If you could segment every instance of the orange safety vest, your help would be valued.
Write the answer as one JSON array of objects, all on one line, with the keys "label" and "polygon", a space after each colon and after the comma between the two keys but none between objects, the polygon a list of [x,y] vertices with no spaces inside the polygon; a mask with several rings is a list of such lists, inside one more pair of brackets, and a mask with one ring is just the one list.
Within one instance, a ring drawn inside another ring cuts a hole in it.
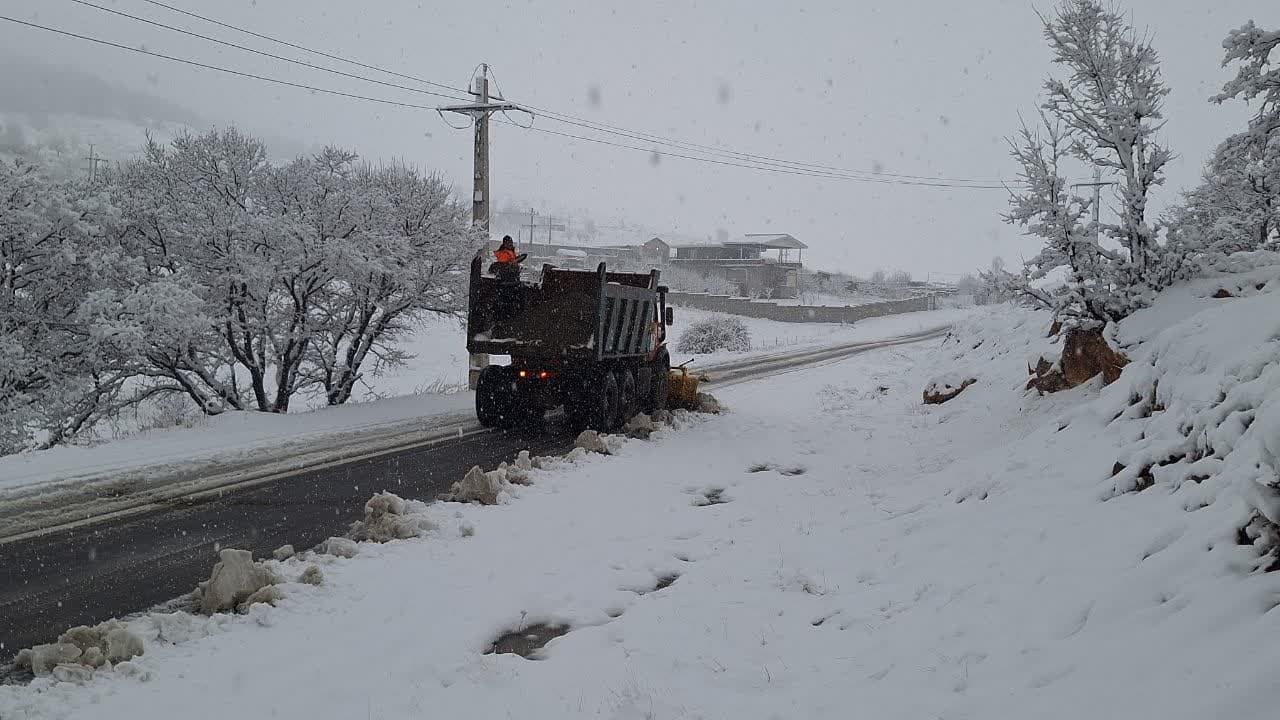
[{"label": "orange safety vest", "polygon": [[499,248],[495,253],[495,260],[499,263],[506,263],[515,264],[517,261],[517,256],[514,250]]}]

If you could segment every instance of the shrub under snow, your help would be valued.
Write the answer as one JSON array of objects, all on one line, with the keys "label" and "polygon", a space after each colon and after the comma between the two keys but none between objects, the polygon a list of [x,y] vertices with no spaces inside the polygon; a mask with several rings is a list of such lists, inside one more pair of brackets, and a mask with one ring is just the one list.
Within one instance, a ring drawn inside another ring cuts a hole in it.
[{"label": "shrub under snow", "polygon": [[751,349],[750,333],[741,319],[731,316],[717,315],[693,323],[681,334],[677,347],[678,352],[701,354],[706,354],[722,350],[734,352],[745,352]]}]

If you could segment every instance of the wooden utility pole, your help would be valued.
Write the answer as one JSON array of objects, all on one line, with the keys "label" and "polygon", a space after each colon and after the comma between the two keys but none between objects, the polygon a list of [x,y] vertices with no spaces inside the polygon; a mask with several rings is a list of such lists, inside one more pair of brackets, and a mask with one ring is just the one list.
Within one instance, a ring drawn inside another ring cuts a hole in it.
[{"label": "wooden utility pole", "polygon": [[[492,103],[489,91],[489,66],[483,63],[481,75],[475,78],[474,89],[469,92],[476,97],[477,102],[463,105],[448,106],[437,108],[441,112],[453,112],[469,116],[474,124],[473,187],[473,226],[484,230],[487,252],[489,239],[488,235],[490,199],[489,194],[489,120],[492,113],[520,109],[517,105],[503,101]],[[468,377],[469,386],[475,390],[480,372],[488,365],[488,354],[475,354],[470,357]]]},{"label": "wooden utility pole", "polygon": [[529,240],[530,246],[534,244],[536,226],[535,223],[535,211],[532,207],[530,210],[530,217],[529,229],[530,231]]},{"label": "wooden utility pole", "polygon": [[87,169],[89,176],[90,184],[96,184],[98,163],[106,162],[106,159],[96,155],[95,144],[90,144],[90,151],[88,156],[84,158],[87,162]]},{"label": "wooden utility pole", "polygon": [[1101,187],[1117,184],[1113,181],[1101,181],[1101,168],[1094,167],[1093,182],[1089,183],[1077,183],[1072,185],[1073,188],[1086,187],[1093,187],[1092,217],[1095,233],[1095,242],[1100,242],[1100,211]]}]

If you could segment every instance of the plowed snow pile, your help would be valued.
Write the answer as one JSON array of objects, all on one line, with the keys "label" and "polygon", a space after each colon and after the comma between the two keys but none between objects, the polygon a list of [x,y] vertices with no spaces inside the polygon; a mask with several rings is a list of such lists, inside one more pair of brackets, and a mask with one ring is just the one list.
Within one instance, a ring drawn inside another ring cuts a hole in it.
[{"label": "plowed snow pile", "polygon": [[[999,307],[961,324],[947,340],[867,352],[847,361],[717,390],[734,412],[692,420],[678,430],[529,469],[531,484],[506,487],[498,505],[437,503],[422,509],[432,532],[383,544],[362,542],[353,558],[322,556],[323,585],[295,583],[277,608],[259,604],[251,615],[188,616],[152,631],[136,677],[106,672],[83,685],[51,676],[0,690],[0,718],[378,718],[469,717],[1009,719],[1273,717],[1280,706],[1280,572],[1275,572],[1280,409],[1280,258],[1263,255],[1232,274],[1182,285],[1111,332],[1131,362],[1110,386],[1096,380],[1049,396],[1026,390],[1028,365],[1054,352],[1047,316]],[[976,382],[943,405],[921,404],[928,380],[960,372]],[[507,637],[544,645],[534,654],[486,653]],[[303,560],[289,559],[283,575],[299,578]]]}]

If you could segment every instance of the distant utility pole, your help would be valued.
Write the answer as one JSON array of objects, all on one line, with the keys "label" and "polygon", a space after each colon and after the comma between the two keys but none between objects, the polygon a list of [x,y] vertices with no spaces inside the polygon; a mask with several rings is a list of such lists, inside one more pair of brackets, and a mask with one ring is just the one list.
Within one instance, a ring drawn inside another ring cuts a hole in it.
[{"label": "distant utility pole", "polygon": [[1113,181],[1101,181],[1101,168],[1095,167],[1093,176],[1094,180],[1090,183],[1077,183],[1072,185],[1073,188],[1086,187],[1093,187],[1092,217],[1095,230],[1095,242],[1100,242],[1100,211],[1101,187],[1117,184]]},{"label": "distant utility pole", "polygon": [[530,245],[534,244],[536,227],[535,222],[536,211],[532,208],[530,209],[529,240]]},{"label": "distant utility pole", "polygon": [[[440,112],[452,112],[466,115],[472,119],[474,127],[473,184],[473,226],[484,229],[486,246],[488,242],[489,214],[489,121],[491,115],[496,112],[521,109],[517,105],[498,98],[499,102],[491,102],[489,90],[489,67],[486,63],[481,65],[482,71],[479,77],[475,78],[475,88],[469,92],[477,98],[475,103],[436,108]],[[471,355],[468,376],[469,385],[473,390],[477,385],[480,371],[488,365],[488,356],[484,354]]]},{"label": "distant utility pole", "polygon": [[555,230],[564,232],[566,229],[566,225],[561,223],[553,223],[553,218],[551,214],[548,214],[547,219],[547,241],[548,245],[552,244],[552,231]]},{"label": "distant utility pole", "polygon": [[105,158],[97,155],[94,144],[90,144],[90,150],[89,155],[84,158],[87,162],[87,168],[89,179],[91,184],[96,184],[97,174],[97,168],[99,163],[107,162]]}]

